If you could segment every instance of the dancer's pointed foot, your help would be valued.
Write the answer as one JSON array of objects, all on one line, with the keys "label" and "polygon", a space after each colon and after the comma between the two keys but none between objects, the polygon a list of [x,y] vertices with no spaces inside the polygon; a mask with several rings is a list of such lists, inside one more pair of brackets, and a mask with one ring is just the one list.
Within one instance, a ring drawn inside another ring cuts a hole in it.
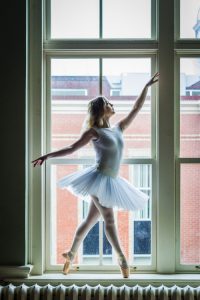
[{"label": "dancer's pointed foot", "polygon": [[119,254],[118,257],[118,262],[122,276],[124,277],[122,278],[128,278],[130,274],[130,269],[126,260],[125,256],[123,254]]},{"label": "dancer's pointed foot", "polygon": [[69,273],[70,267],[74,258],[75,254],[71,251],[68,251],[62,254],[62,256],[66,259],[63,269],[63,274],[67,275]]}]

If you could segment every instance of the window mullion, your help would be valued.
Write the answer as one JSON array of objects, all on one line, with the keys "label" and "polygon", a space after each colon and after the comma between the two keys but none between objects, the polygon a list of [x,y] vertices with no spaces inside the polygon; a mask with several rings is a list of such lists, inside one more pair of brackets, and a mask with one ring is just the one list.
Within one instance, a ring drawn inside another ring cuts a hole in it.
[{"label": "window mullion", "polygon": [[[44,145],[44,141],[41,136],[43,116],[42,103],[42,52],[43,29],[42,22],[43,17],[42,12],[42,1],[30,1],[29,6],[29,23],[28,28],[30,37],[28,47],[29,51],[28,52],[29,65],[28,92],[29,136],[29,154],[31,159],[36,158],[38,154],[43,152]],[[29,198],[29,218],[30,222],[29,224],[30,228],[29,232],[30,236],[28,254],[28,261],[34,266],[31,274],[42,274],[44,269],[44,259],[43,255],[44,241],[44,202],[45,192],[42,185],[44,177],[44,168],[36,171],[30,164],[29,167],[30,191]]]},{"label": "window mullion", "polygon": [[[158,234],[157,251],[157,271],[163,273],[175,273],[175,179],[174,144],[174,1],[170,0],[168,1],[159,1],[159,71],[161,75],[162,73],[159,89],[158,117],[159,123],[157,128],[158,136],[158,142],[157,146],[158,160],[157,170],[158,174],[157,185],[159,187],[157,197],[158,210],[157,214],[158,218],[157,229]],[[168,20],[166,23],[166,17],[167,16]]]},{"label": "window mullion", "polygon": [[43,26],[44,32],[43,36],[43,40],[46,41],[50,40],[51,36],[51,0],[47,0],[43,2],[43,12],[44,10]]},{"label": "window mullion", "polygon": [[154,40],[158,39],[157,38],[158,31],[157,26],[157,9],[158,5],[157,0],[151,0],[151,38]]},{"label": "window mullion", "polygon": [[102,39],[103,37],[103,0],[99,0],[99,38]]}]

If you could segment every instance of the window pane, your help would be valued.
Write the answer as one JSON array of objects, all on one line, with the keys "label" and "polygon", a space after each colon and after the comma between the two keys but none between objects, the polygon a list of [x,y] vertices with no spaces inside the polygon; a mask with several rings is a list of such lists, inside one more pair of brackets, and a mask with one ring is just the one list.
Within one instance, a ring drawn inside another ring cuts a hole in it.
[{"label": "window pane", "polygon": [[[151,68],[151,60],[148,58],[132,58],[128,59],[122,58],[124,59],[103,59],[103,93],[114,105],[116,114],[112,118],[114,123],[123,118],[129,113],[146,82],[150,78]],[[135,157],[151,157],[151,91],[149,90],[144,105],[135,118],[132,123],[124,132],[124,138],[125,142],[124,147],[124,157],[128,158]],[[112,92],[118,90],[118,94]]]},{"label": "window pane", "polygon": [[99,38],[99,0],[83,0],[85,1],[79,0],[51,0],[51,38],[61,39],[70,38]]},{"label": "window pane", "polygon": [[[87,109],[88,101],[99,94],[99,59],[52,59],[51,64],[51,146],[53,151],[64,147],[71,144],[77,140],[81,132],[83,123],[87,114]],[[90,157],[94,155],[92,144],[92,142],[70,155],[72,158]]]},{"label": "window pane", "polygon": [[180,62],[180,157],[200,157],[200,58],[182,58]]},{"label": "window pane", "polygon": [[180,38],[200,38],[200,4],[199,0],[180,0]]},{"label": "window pane", "polygon": [[[51,254],[50,263],[54,265],[64,263],[61,253],[70,248],[76,228],[87,216],[90,200],[86,201],[74,195],[66,189],[59,189],[56,183],[59,179],[67,175],[82,169],[86,166],[84,165],[51,165],[50,171],[51,173],[49,208],[50,213],[49,215],[50,235],[48,239],[50,242],[50,252]],[[120,170],[119,175],[126,179],[133,185],[150,196],[150,199],[144,209],[133,212],[120,210],[115,210],[115,215],[119,236],[120,242],[129,261],[135,264],[150,264],[151,260],[151,219],[152,221],[151,210],[152,205],[151,203],[151,165],[134,165],[122,164]],[[111,246],[106,237],[104,222],[98,222],[89,232],[79,249],[78,254],[74,262],[81,264],[100,264],[100,254],[102,251],[102,263],[105,265],[116,265],[117,263],[115,254]],[[103,240],[102,249],[100,247],[99,238]]]},{"label": "window pane", "polygon": [[151,38],[151,0],[128,0],[124,1],[120,0],[110,0],[108,1],[103,1],[103,37],[106,38]]},{"label": "window pane", "polygon": [[85,238],[83,242],[83,256],[95,256],[99,255],[99,223],[98,223],[93,226],[93,227],[89,232]]},{"label": "window pane", "polygon": [[200,164],[181,164],[181,180],[180,184],[181,189],[180,191],[181,211],[180,209],[181,217],[180,235],[181,241],[181,264],[200,264],[200,202],[200,187],[199,183],[200,173]]},{"label": "window pane", "polygon": [[145,209],[134,212],[133,217],[133,241],[132,239],[133,248],[132,252],[133,256],[133,264],[144,265],[151,264],[152,256],[152,244],[151,246],[152,234],[151,227],[152,221],[152,214],[151,191],[151,165],[139,164],[134,165],[130,165],[130,172],[132,180],[133,185],[140,189],[142,191],[150,196],[150,200],[148,204]]},{"label": "window pane", "polygon": [[151,253],[151,221],[149,220],[141,220],[139,221],[134,221],[133,228],[134,228],[134,232],[133,247],[134,251],[133,253],[137,259],[140,264],[144,264],[144,260],[149,260],[149,257]]}]

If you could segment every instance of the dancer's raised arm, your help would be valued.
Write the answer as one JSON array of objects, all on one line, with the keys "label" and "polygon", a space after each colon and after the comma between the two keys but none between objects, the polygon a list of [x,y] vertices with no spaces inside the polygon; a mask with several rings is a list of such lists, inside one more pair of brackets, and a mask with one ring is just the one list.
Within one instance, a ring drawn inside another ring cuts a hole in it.
[{"label": "dancer's raised arm", "polygon": [[37,165],[42,165],[44,161],[48,159],[49,158],[55,157],[68,155],[71,154],[80,148],[86,145],[92,138],[96,137],[96,131],[92,128],[90,128],[88,129],[82,133],[81,137],[75,142],[72,144],[66,147],[61,149],[44,155],[32,161],[34,167]]},{"label": "dancer's raised arm", "polygon": [[129,126],[141,108],[142,107],[145,100],[147,93],[149,85],[150,86],[156,82],[157,82],[159,77],[159,73],[157,72],[146,84],[143,89],[140,95],[137,99],[132,109],[128,115],[124,118],[119,121],[119,124],[123,132],[128,126]]}]

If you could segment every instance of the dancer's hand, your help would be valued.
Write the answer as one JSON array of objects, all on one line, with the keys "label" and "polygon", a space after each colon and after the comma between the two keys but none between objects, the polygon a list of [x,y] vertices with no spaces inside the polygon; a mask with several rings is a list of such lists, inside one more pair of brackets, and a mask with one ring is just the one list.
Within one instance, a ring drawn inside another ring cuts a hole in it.
[{"label": "dancer's hand", "polygon": [[32,161],[34,167],[37,165],[42,165],[45,160],[47,160],[48,156],[48,154],[44,155]]},{"label": "dancer's hand", "polygon": [[159,73],[158,72],[154,74],[151,79],[147,82],[146,86],[149,87],[150,86],[159,80]]}]

